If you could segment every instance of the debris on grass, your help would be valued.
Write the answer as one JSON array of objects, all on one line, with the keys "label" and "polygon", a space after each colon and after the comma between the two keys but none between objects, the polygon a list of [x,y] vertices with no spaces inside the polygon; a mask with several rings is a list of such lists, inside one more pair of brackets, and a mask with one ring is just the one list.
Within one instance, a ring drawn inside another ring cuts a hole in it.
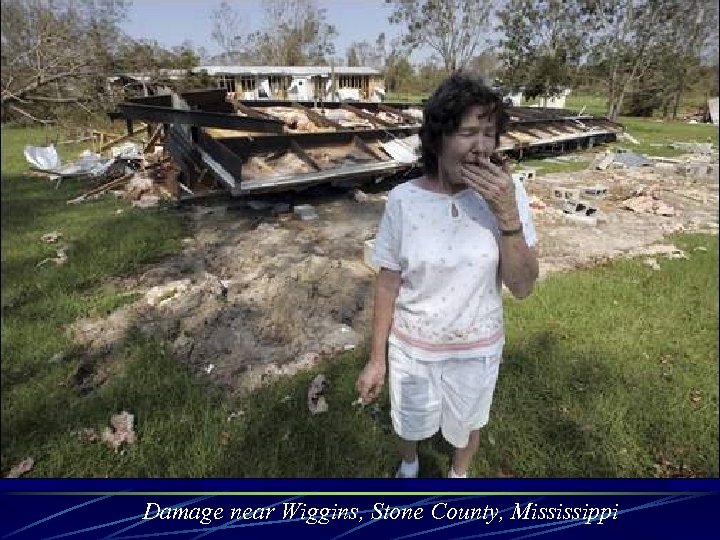
[{"label": "debris on grass", "polygon": [[619,136],[619,138],[627,141],[631,143],[636,145],[640,144],[638,140],[630,134],[626,132],[622,132]]},{"label": "debris on grass", "polygon": [[328,411],[328,405],[325,398],[325,393],[329,386],[327,379],[324,374],[318,374],[311,383],[308,390],[308,406],[311,413],[316,414]]},{"label": "debris on grass", "polygon": [[41,240],[46,243],[56,243],[63,236],[61,232],[56,231],[52,231],[52,232],[42,235]]},{"label": "debris on grass", "polygon": [[363,407],[366,405],[362,397],[360,396],[350,404],[352,405],[350,406],[358,406]]},{"label": "debris on grass", "polygon": [[711,154],[713,151],[713,143],[682,142],[674,142],[669,145],[674,149],[679,150],[686,152],[690,152],[698,154]]},{"label": "debris on grass", "polygon": [[236,418],[241,418],[245,416],[245,412],[243,410],[239,410],[235,412],[233,412],[227,417],[227,421],[229,422]]},{"label": "debris on grass", "polygon": [[65,359],[65,355],[63,352],[59,352],[55,354],[47,361],[52,364],[56,364],[61,362]]},{"label": "debris on grass", "polygon": [[628,251],[626,255],[632,257],[641,256],[652,257],[661,255],[671,259],[688,259],[688,257],[684,251],[671,244],[652,244],[654,245],[645,246]]},{"label": "debris on grass", "polygon": [[71,432],[71,435],[75,436],[83,443],[94,443],[100,441],[100,436],[98,432],[95,428],[84,428]]},{"label": "debris on grass", "polygon": [[225,446],[229,445],[230,439],[230,433],[226,431],[222,431],[219,435],[219,441],[220,445]]},{"label": "debris on grass", "polygon": [[119,414],[113,415],[110,420],[111,427],[106,427],[103,431],[101,437],[102,442],[117,453],[124,444],[134,444],[136,440],[136,435],[133,428],[134,419],[134,415],[130,414],[126,411],[123,411]]},{"label": "debris on grass", "polygon": [[68,259],[66,249],[67,251],[67,247],[64,247],[57,249],[55,257],[49,257],[44,259],[36,264],[36,268],[41,267],[50,262],[54,263],[57,266],[61,266],[65,264]]},{"label": "debris on grass", "polygon": [[652,257],[650,257],[643,260],[643,264],[644,264],[652,269],[657,271],[661,270],[661,268],[658,263],[656,259]]},{"label": "debris on grass", "polygon": [[9,472],[6,476],[6,478],[18,478],[23,475],[32,470],[34,466],[34,462],[33,458],[29,457],[19,463],[13,466]]},{"label": "debris on grass", "polygon": [[183,279],[181,280],[172,281],[163,285],[159,285],[151,288],[145,295],[145,299],[148,305],[153,306],[157,306],[162,305],[177,297],[188,290],[191,285],[191,279]]}]

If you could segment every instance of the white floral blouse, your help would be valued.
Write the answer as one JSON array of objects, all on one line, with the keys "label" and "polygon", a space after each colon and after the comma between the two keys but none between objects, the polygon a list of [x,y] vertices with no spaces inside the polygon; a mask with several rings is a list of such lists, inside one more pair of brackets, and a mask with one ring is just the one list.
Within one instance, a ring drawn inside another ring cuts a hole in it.
[{"label": "white floral blouse", "polygon": [[[483,198],[468,188],[452,196],[431,192],[409,181],[391,190],[376,238],[372,261],[379,266],[401,272],[401,287],[396,301],[392,327],[389,341],[415,359],[425,361],[500,355],[505,341],[504,337],[501,282],[498,270],[499,254],[499,234],[496,220]],[[535,246],[537,238],[524,186],[516,179],[516,198],[527,246]]]}]

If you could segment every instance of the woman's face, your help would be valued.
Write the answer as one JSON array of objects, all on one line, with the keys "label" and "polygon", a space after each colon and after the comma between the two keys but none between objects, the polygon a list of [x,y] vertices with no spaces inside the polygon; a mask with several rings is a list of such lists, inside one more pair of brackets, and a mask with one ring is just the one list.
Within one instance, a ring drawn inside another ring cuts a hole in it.
[{"label": "woman's face", "polygon": [[457,130],[452,134],[444,135],[439,160],[439,173],[441,182],[457,186],[464,183],[460,180],[460,170],[463,164],[476,164],[489,160],[490,156],[494,151],[496,146],[496,125],[494,117],[488,116],[486,107],[478,106],[472,106],[463,116]]}]

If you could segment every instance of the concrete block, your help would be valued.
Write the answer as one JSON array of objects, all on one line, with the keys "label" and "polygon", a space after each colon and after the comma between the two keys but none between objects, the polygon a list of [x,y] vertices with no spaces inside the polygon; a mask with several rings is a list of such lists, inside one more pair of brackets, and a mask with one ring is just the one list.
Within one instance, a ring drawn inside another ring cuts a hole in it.
[{"label": "concrete block", "polygon": [[553,197],[556,199],[563,200],[580,199],[580,189],[576,188],[567,188],[562,186],[558,186],[553,188]]},{"label": "concrete block", "polygon": [[379,267],[372,262],[372,253],[374,249],[375,242],[374,238],[364,241],[363,252],[363,258],[364,264],[376,273],[379,272]]},{"label": "concrete block", "polygon": [[285,214],[290,212],[290,205],[286,203],[276,203],[272,208],[272,213],[275,215]]},{"label": "concrete block", "polygon": [[535,168],[525,167],[527,168],[523,168],[521,172],[525,172],[525,180],[528,181],[534,181],[536,177],[536,170]]},{"label": "concrete block", "polygon": [[608,192],[607,187],[600,185],[596,185],[594,186],[585,186],[581,188],[582,196],[586,198],[597,199],[601,199],[606,197]]},{"label": "concrete block", "polygon": [[297,205],[293,207],[293,212],[300,220],[307,221],[319,219],[319,215],[317,213],[315,209],[312,205]]},{"label": "concrete block", "polygon": [[604,156],[597,158],[593,165],[595,169],[602,170],[606,170],[613,162],[615,158],[615,154],[605,154]]},{"label": "concrete block", "polygon": [[596,215],[588,216],[580,214],[564,214],[564,220],[574,223],[578,223],[590,226],[596,226],[598,221],[598,217]]},{"label": "concrete block", "polygon": [[586,216],[590,217],[597,214],[597,208],[583,201],[569,200],[564,202],[563,209],[564,214],[570,214]]}]

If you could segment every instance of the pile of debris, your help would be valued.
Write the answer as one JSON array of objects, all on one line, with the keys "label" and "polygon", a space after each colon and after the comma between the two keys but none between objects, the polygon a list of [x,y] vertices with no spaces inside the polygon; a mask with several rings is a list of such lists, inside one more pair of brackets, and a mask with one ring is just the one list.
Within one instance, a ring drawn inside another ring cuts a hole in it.
[{"label": "pile of debris", "polygon": [[83,151],[77,159],[62,163],[54,145],[42,147],[26,146],[24,152],[27,161],[34,172],[43,175],[56,182],[56,189],[64,178],[79,178],[86,179],[91,188],[79,196],[68,201],[69,205],[97,199],[109,193],[117,197],[129,200],[135,207],[144,208],[156,207],[163,199],[178,199],[183,185],[179,182],[180,169],[171,162],[162,145],[155,144],[159,139],[161,127],[157,129],[148,141],[141,144],[125,140],[128,136],[119,137],[118,144],[108,143],[103,149],[103,153],[98,153],[87,150]]}]

